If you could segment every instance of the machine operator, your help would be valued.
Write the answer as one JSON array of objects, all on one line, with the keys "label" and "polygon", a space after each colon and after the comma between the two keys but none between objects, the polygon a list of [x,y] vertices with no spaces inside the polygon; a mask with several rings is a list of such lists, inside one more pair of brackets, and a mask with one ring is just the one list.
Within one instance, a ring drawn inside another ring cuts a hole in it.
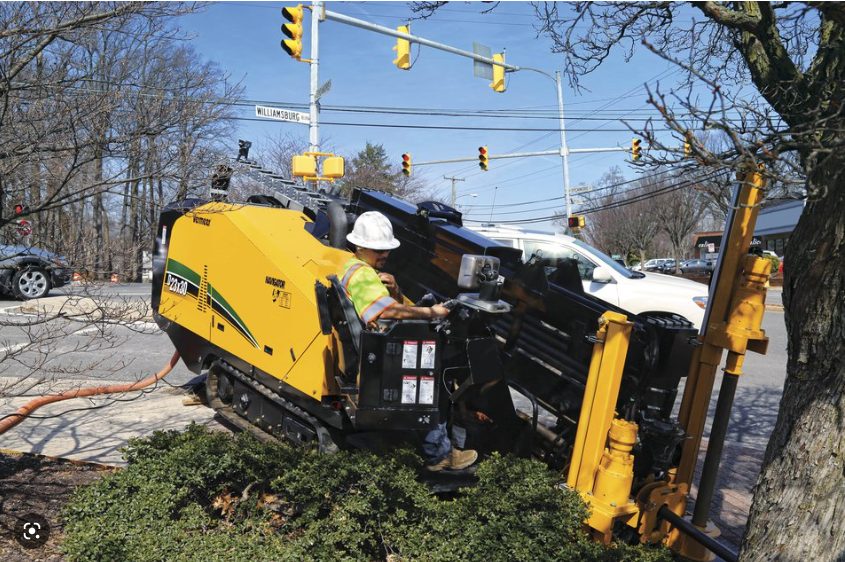
[{"label": "machine operator", "polygon": [[[377,319],[435,319],[447,317],[450,310],[441,304],[430,306],[414,306],[406,302],[393,275],[380,271],[384,266],[391,250],[396,248],[401,244],[393,235],[392,225],[387,217],[375,210],[360,214],[346,240],[355,246],[355,256],[345,264],[341,277],[341,282],[360,317],[368,327],[375,327]],[[443,470],[462,470],[472,465],[478,458],[477,451],[455,449],[450,441],[445,420],[425,435],[422,448],[426,461],[427,470],[437,472]],[[442,419],[446,419],[449,411],[441,411]],[[440,408],[448,409],[448,404]]]}]

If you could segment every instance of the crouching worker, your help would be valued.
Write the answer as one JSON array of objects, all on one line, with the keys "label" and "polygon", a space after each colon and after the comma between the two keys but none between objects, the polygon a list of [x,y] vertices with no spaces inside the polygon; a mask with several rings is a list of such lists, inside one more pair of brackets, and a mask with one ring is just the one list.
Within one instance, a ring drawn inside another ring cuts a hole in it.
[{"label": "crouching worker", "polygon": [[[441,304],[420,307],[406,304],[401,291],[392,275],[380,271],[384,266],[391,250],[401,245],[394,237],[391,222],[382,214],[371,210],[360,215],[354,224],[353,231],[347,235],[347,240],[355,246],[355,257],[350,259],[344,267],[341,277],[341,282],[360,317],[368,327],[374,328],[378,319],[434,319],[447,317],[450,310]],[[425,435],[422,448],[428,470],[433,471],[465,469],[474,463],[478,456],[476,451],[453,449],[444,420]],[[441,403],[441,418],[445,420],[448,415],[449,404],[446,400]]]}]

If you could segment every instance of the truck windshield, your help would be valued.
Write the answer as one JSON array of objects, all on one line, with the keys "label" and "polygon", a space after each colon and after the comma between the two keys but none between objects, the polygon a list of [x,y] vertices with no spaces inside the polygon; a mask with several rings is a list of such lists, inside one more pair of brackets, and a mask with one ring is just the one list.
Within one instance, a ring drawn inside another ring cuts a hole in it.
[{"label": "truck windshield", "polygon": [[621,275],[627,278],[642,278],[646,276],[639,272],[634,272],[622,266],[611,258],[596,248],[589,245],[575,238],[572,242],[579,248],[586,251],[588,255],[601,261],[603,265],[609,267]]}]

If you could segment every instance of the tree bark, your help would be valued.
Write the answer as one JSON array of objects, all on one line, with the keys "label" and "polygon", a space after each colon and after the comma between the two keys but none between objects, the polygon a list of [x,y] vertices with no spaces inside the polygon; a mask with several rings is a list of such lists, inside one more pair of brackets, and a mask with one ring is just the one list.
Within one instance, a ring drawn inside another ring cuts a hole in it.
[{"label": "tree bark", "polygon": [[845,560],[845,361],[845,191],[840,180],[845,160],[839,156],[817,167],[810,183],[822,187],[816,198],[809,200],[786,249],[784,275],[784,299],[789,355],[786,380],[778,417],[757,483],[741,555],[743,561],[785,560],[796,561],[822,561]]}]

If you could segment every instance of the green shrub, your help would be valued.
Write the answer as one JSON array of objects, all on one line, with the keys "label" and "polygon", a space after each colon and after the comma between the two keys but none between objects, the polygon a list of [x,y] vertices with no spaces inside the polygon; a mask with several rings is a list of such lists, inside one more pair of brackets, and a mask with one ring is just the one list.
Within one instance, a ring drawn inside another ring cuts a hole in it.
[{"label": "green shrub", "polygon": [[770,254],[765,254],[761,256],[770,260],[772,264],[771,271],[771,275],[774,276],[778,274],[778,270],[780,263],[780,259],[777,257]]},{"label": "green shrub", "polygon": [[478,485],[446,501],[436,498],[416,479],[422,462],[415,454],[400,450],[384,457],[357,451],[324,456],[282,444],[262,444],[247,434],[232,436],[193,425],[183,433],[159,432],[146,439],[132,441],[123,453],[130,466],[76,492],[65,510],[65,552],[70,560],[130,560],[143,561],[178,560],[415,560],[438,561],[465,560],[604,560],[655,562],[672,560],[666,551],[621,545],[608,548],[589,541],[581,526],[587,511],[577,494],[560,487],[559,476],[537,461],[496,456],[478,465]]}]

